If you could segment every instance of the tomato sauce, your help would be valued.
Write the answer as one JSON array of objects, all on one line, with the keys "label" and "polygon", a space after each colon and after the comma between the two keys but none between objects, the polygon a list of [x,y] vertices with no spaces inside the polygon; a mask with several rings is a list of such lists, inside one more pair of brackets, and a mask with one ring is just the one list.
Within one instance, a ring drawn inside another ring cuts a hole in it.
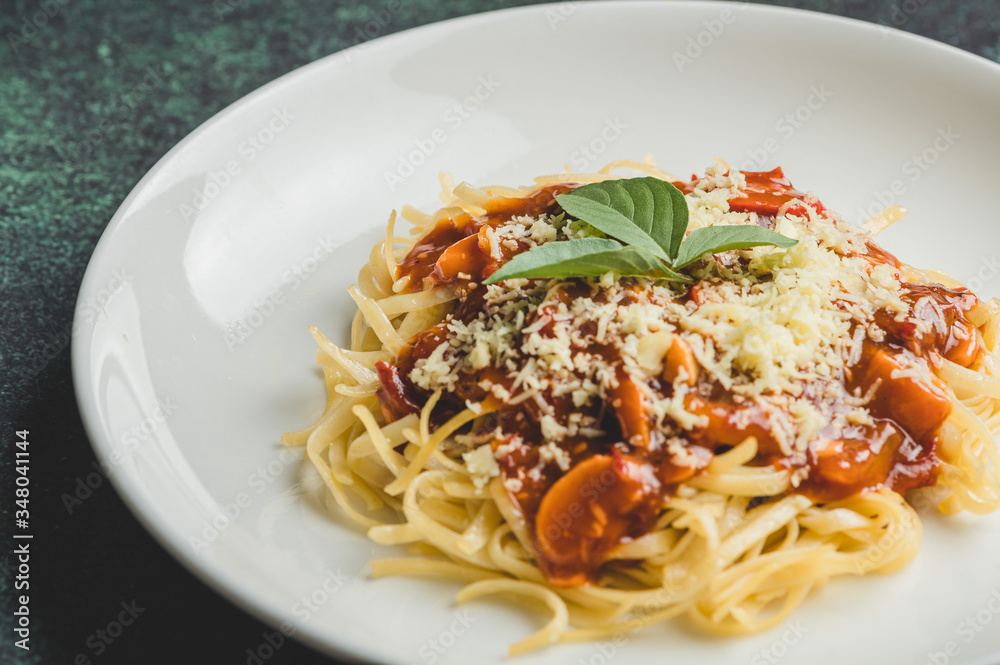
[{"label": "tomato sauce", "polygon": [[[807,198],[807,194],[794,188],[784,174],[781,166],[766,172],[744,172],[745,184],[741,191],[741,195],[728,200],[730,212],[752,212],[758,214],[758,223],[763,226],[769,226],[783,206],[794,200],[802,201],[807,204],[818,214],[825,215],[825,207],[817,200]],[[677,181],[672,183],[686,195],[694,191],[694,182]],[[802,204],[797,203],[788,207],[787,213],[803,217],[808,213]]]},{"label": "tomato sauce", "polygon": [[[617,385],[604,400],[577,406],[569,395],[547,390],[540,397],[556,420],[563,423],[571,414],[587,418],[604,436],[568,435],[559,444],[569,462],[565,467],[541,463],[543,409],[535,399],[504,405],[485,419],[481,432],[502,431],[510,438],[493,441],[493,449],[504,450],[498,461],[510,498],[526,518],[540,568],[552,584],[571,587],[594,579],[614,548],[647,532],[676,487],[706,467],[713,457],[752,436],[758,439],[758,454],[751,464],[806,471],[797,491],[820,503],[842,499],[864,490],[884,487],[900,492],[935,484],[940,464],[936,452],[938,431],[951,410],[950,402],[931,370],[937,356],[968,367],[978,355],[977,332],[967,315],[978,301],[971,293],[934,284],[904,284],[901,296],[928,323],[921,327],[897,321],[892,313],[880,310],[875,321],[886,333],[883,341],[866,340],[860,362],[844,371],[844,386],[871,396],[869,424],[823,427],[816,444],[797,457],[785,456],[768,413],[754,403],[740,400],[699,372],[689,349],[679,346],[668,351],[662,377],[650,381],[649,388],[668,398],[681,365],[695,390],[685,398],[685,408],[708,423],[685,433],[683,442],[688,455],[683,466],[676,463],[646,407],[644,395],[626,374],[619,350],[612,345],[592,345],[586,349],[616,368]],[[451,317],[468,323],[483,306],[482,289],[475,286],[525,246],[504,249],[502,259],[491,255],[487,231],[517,216],[560,212],[555,196],[578,185],[561,184],[544,187],[525,199],[497,199],[480,218],[461,214],[440,221],[399,264],[399,275],[409,275],[411,291],[448,282],[459,286],[460,302]],[[418,333],[392,363],[379,363],[380,401],[387,421],[417,412],[429,396],[408,379],[411,370],[449,336],[446,323]],[[826,215],[822,204],[794,188],[779,168],[768,172],[746,173],[745,195],[729,200],[730,209],[756,213],[765,225],[791,200],[805,201],[817,214]],[[505,370],[488,367],[458,382],[454,392],[444,394],[433,416],[437,424],[464,408],[467,401],[497,400],[479,383],[485,379],[510,390],[514,381]],[[567,303],[584,296],[607,303],[609,294],[581,282],[563,285],[548,301]],[[864,257],[872,263],[901,267],[896,258],[870,241]],[[615,291],[621,303],[648,301],[649,294],[633,288]],[[698,283],[676,301],[699,300]],[[933,380],[929,387],[912,368],[921,367]],[[544,306],[533,310],[533,322],[548,315]],[[788,212],[805,214],[798,202]],[[691,183],[675,183],[682,190],[691,191]],[[805,396],[821,387],[806,385]],[[538,334],[550,334],[547,325]]]},{"label": "tomato sauce", "polygon": [[543,187],[526,198],[498,197],[486,205],[486,216],[473,217],[457,208],[455,215],[441,220],[421,238],[399,264],[399,275],[410,277],[408,292],[422,291],[426,282],[432,286],[459,282],[460,287],[486,279],[513,255],[528,248],[521,243],[515,251],[505,249],[503,258],[499,261],[491,256],[489,240],[484,229],[499,226],[516,217],[523,216],[535,217],[558,209],[555,197],[578,186],[573,183],[560,183]]}]

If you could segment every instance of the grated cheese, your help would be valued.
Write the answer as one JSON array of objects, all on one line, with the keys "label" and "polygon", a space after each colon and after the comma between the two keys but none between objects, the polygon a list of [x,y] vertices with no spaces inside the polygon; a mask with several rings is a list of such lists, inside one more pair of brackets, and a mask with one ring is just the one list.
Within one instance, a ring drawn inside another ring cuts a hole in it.
[{"label": "grated cheese", "polygon": [[472,482],[479,491],[488,484],[491,478],[496,477],[500,475],[500,468],[489,445],[482,445],[472,451],[461,455],[464,461],[467,469],[472,475]]},{"label": "grated cheese", "polygon": [[552,441],[550,441],[538,449],[539,455],[541,460],[546,463],[555,462],[561,470],[566,471],[570,468],[571,463],[571,459],[568,453],[562,448],[557,445]]},{"label": "grated cheese", "polygon": [[[884,341],[886,333],[874,320],[880,311],[926,332],[931,324],[921,318],[920,310],[937,306],[930,298],[911,307],[905,301],[899,269],[867,260],[867,235],[828,211],[823,217],[807,206],[804,214],[789,214],[787,205],[773,221],[773,229],[800,242],[788,249],[767,246],[727,252],[692,266],[696,296],[687,297],[688,286],[639,278],[621,279],[612,272],[597,278],[574,280],[573,298],[566,298],[567,280],[511,280],[481,288],[483,307],[465,322],[450,316],[446,324],[451,337],[414,365],[409,378],[423,390],[454,390],[463,375],[493,368],[505,376],[505,384],[479,378],[474,382],[504,404],[531,403],[543,441],[535,442],[542,462],[567,470],[571,457],[559,444],[569,437],[604,435],[599,420],[583,413],[609,401],[622,368],[639,390],[654,433],[653,447],[664,445],[677,464],[694,463],[682,442],[684,433],[707,426],[706,417],[689,411],[689,396],[715,383],[731,393],[736,404],[755,404],[767,414],[769,429],[784,454],[795,460],[824,440],[824,428],[873,424],[867,407],[879,384],[862,394],[846,390],[842,378],[860,363],[865,343]],[[718,225],[756,225],[757,214],[731,211],[728,201],[738,195],[746,177],[720,163],[713,165],[686,196],[691,230]],[[537,217],[520,216],[482,232],[494,260],[509,250],[596,234],[590,226],[544,214]],[[664,385],[663,364],[676,335],[690,349],[699,370],[693,378],[682,365],[673,383]],[[891,377],[933,383],[928,369],[920,364],[896,370]],[[493,475],[494,468],[479,461],[474,472],[482,483]],[[580,411],[556,417],[555,399]],[[494,454],[499,458],[513,450],[500,445]],[[478,461],[483,446],[468,454]],[[614,354],[602,354],[598,348],[614,348]],[[521,481],[508,477],[509,488]]]}]

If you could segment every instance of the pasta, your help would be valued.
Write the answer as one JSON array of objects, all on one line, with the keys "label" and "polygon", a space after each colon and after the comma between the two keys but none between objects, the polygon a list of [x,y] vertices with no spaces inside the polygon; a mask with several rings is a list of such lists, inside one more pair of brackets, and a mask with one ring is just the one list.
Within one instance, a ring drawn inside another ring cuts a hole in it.
[{"label": "pasta", "polygon": [[[936,485],[944,512],[988,513],[1000,507],[1000,465],[995,438],[1000,431],[1000,300],[983,301],[946,277],[902,264],[871,239],[906,213],[896,206],[857,229],[787,182],[780,170],[743,174],[718,161],[702,177],[683,182],[647,161],[612,163],[598,174],[540,177],[532,188],[480,188],[443,179],[443,208],[430,216],[407,207],[401,213],[414,227],[410,237],[396,236],[396,212],[349,293],[357,305],[349,345],[341,348],[312,327],[329,395],[325,412],[312,427],[282,437],[287,445],[303,446],[337,507],[378,543],[408,547],[408,555],[371,562],[374,575],[440,575],[466,583],[457,601],[490,594],[507,594],[549,614],[544,628],[510,648],[513,655],[558,642],[604,639],[678,616],[711,633],[738,636],[783,622],[810,591],[835,577],[901,570],[915,557],[921,541],[920,519],[904,496]],[[482,281],[513,256],[546,243],[596,235],[593,228],[562,213],[555,197],[583,184],[616,178],[623,168],[674,183],[685,195],[692,228],[762,225],[799,241],[792,249],[765,246],[718,252],[687,268],[692,283],[609,274],[587,278],[513,279],[487,285]]]}]

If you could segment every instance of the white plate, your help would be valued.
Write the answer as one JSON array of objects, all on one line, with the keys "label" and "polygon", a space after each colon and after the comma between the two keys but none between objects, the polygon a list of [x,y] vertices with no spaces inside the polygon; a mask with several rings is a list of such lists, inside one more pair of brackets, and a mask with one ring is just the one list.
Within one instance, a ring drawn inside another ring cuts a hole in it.
[{"label": "white plate", "polygon": [[[95,252],[81,289],[72,364],[82,413],[97,452],[132,510],[174,555],[231,600],[326,651],[392,663],[502,663],[508,644],[527,635],[543,621],[497,601],[453,606],[454,585],[426,579],[371,580],[365,562],[388,552],[318,507],[298,459],[280,454],[279,434],[311,423],[325,403],[307,324],[344,339],[351,307],[346,291],[392,209],[408,201],[426,207],[434,201],[439,170],[479,184],[526,184],[535,174],[595,168],[608,160],[655,154],[662,166],[678,173],[700,172],[717,155],[738,166],[783,167],[794,183],[853,220],[885,203],[903,203],[912,217],[884,236],[886,246],[914,264],[944,268],[991,296],[1000,295],[996,201],[1000,67],[947,46],[866,24],[802,12],[746,5],[679,3],[567,3],[462,18],[373,41],[293,72],[218,114],[164,157],[134,190],[114,217]],[[745,639],[709,639],[672,623],[612,644],[559,646],[517,660],[521,663],[664,662],[767,663],[782,655],[808,663],[969,663],[1000,654],[1000,519],[944,519],[927,514],[924,546],[915,564],[897,575],[835,581],[810,597],[788,626]]]}]

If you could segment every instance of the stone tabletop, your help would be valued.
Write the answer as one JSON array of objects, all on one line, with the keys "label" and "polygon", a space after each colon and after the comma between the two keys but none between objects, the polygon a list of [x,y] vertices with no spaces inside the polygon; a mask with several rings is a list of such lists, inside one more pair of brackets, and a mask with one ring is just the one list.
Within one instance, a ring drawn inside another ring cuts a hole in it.
[{"label": "stone tabletop", "polygon": [[[71,382],[69,345],[76,295],[91,253],[114,212],[140,178],[170,148],[215,113],[264,84],[297,67],[370,38],[461,15],[531,3],[514,0],[330,0],[240,0],[135,2],[130,0],[3,0],[0,4],[0,542],[0,663],[36,664],[111,663],[311,664],[336,662],[274,632],[204,585],[169,555],[140,525],[101,473],[83,430]],[[996,61],[1000,60],[1000,9],[994,0],[786,0],[764,3],[837,14],[921,34]],[[31,515],[38,525],[30,562],[30,651],[15,648],[14,617],[18,563],[14,542],[14,454],[18,430],[29,430],[32,443]],[[68,502],[65,497],[83,495],[87,501]]]}]

